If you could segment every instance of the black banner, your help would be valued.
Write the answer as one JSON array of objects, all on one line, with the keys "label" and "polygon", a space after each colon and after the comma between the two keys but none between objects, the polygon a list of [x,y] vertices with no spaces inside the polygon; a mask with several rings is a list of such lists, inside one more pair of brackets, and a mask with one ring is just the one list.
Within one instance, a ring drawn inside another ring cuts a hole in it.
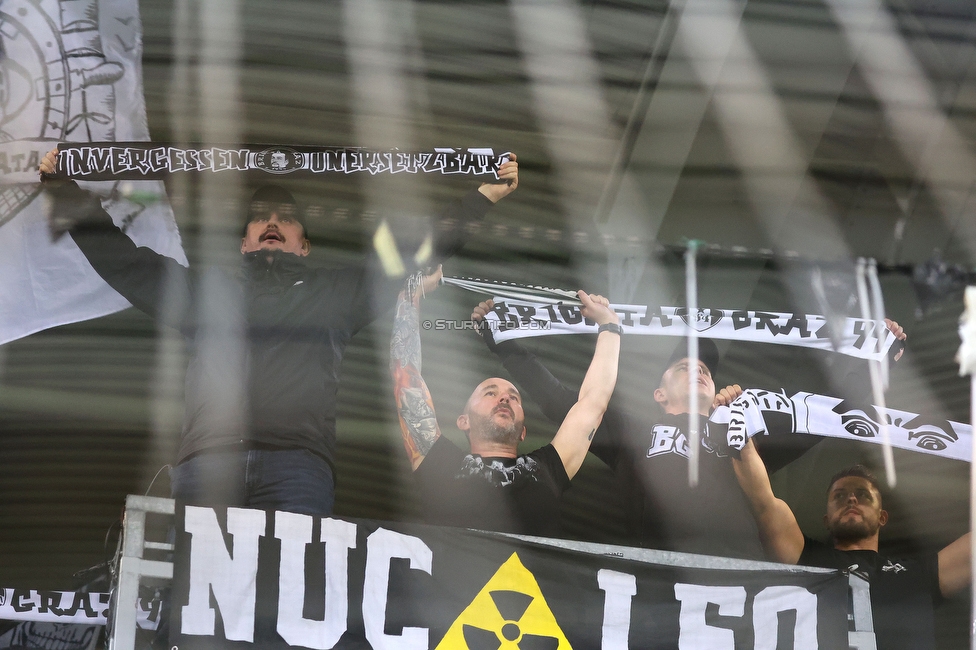
[{"label": "black banner", "polygon": [[508,648],[564,650],[570,648],[636,649],[847,648],[847,578],[838,573],[610,546],[574,543],[567,549],[538,540],[427,526],[312,517],[288,513],[186,506],[177,508],[177,548],[172,607],[171,646],[183,650],[210,648],[386,648],[491,649]]},{"label": "black banner", "polygon": [[258,172],[274,175],[369,174],[410,174],[433,173],[478,177],[484,180],[497,180],[497,169],[509,159],[506,153],[497,155],[489,148],[437,148],[432,151],[414,152],[371,150],[354,147],[325,147],[248,144],[204,147],[145,142],[98,142],[92,143],[60,143],[57,176],[79,180],[139,180],[162,179],[171,174],[182,172],[220,172],[225,171]]}]

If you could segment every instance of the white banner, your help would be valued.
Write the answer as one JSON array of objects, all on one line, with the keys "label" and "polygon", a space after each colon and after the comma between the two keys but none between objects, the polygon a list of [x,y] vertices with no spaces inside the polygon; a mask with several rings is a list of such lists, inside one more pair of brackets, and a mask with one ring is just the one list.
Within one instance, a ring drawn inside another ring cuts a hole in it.
[{"label": "white banner", "polygon": [[783,392],[748,389],[729,406],[718,407],[709,418],[712,422],[728,426],[728,441],[731,447],[741,449],[747,438],[768,433],[794,432],[881,444],[881,428],[886,425],[893,447],[967,462],[971,460],[972,436],[971,425],[894,409],[855,403],[835,397],[820,395],[800,391],[789,397]]},{"label": "white banner", "polygon": [[[141,73],[142,34],[137,0],[4,0],[0,8],[0,67],[5,88],[0,97],[0,278],[0,344],[46,328],[101,316],[128,307],[128,303],[99,278],[69,237],[50,240],[40,183],[32,182],[41,156],[61,141],[148,141]],[[90,182],[83,185],[106,199],[103,204],[114,219],[138,245],[144,245],[186,264],[173,214],[165,200],[162,182]]]},{"label": "white banner", "polygon": [[[24,621],[105,626],[109,611],[111,594],[98,592],[73,592],[0,588],[0,620]],[[139,599],[137,603],[137,624],[139,628],[150,630],[157,629],[161,601]]]},{"label": "white banner", "polygon": [[109,609],[110,593],[88,593],[0,588],[0,620],[10,620],[44,622],[99,625],[105,625]]},{"label": "white banner", "polygon": [[[708,338],[779,344],[835,351],[852,357],[881,360],[896,339],[882,322],[852,318],[844,319],[839,348],[834,349],[834,344],[828,333],[826,318],[819,315],[723,309],[700,309],[690,316],[687,308],[680,307],[614,304],[612,308],[618,313],[625,335],[648,335],[687,336],[693,330]],[[521,301],[498,297],[494,299],[494,307],[486,318],[497,342],[536,336],[597,332],[597,325],[583,319],[578,305]]]}]

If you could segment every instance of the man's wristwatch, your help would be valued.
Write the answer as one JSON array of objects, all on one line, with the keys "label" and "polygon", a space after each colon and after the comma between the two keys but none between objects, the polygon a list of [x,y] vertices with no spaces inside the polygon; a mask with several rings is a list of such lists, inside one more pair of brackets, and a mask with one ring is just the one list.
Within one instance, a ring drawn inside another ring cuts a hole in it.
[{"label": "man's wristwatch", "polygon": [[607,332],[616,333],[614,334],[622,335],[623,330],[619,324],[610,322],[600,325],[598,329],[598,333]]}]

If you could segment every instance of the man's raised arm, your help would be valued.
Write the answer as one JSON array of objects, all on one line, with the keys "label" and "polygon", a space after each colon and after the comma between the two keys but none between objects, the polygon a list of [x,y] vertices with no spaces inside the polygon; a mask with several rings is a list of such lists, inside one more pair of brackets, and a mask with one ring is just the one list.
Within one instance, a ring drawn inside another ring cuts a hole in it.
[{"label": "man's raised arm", "polygon": [[943,596],[948,597],[960,591],[971,584],[972,578],[972,554],[971,547],[972,541],[971,532],[964,535],[938,552],[938,569],[940,590]]},{"label": "man's raised arm", "polygon": [[[498,182],[481,184],[458,199],[448,202],[438,213],[434,219],[430,256],[423,264],[435,265],[443,262],[458,253],[475,231],[471,226],[482,221],[493,205],[517,189],[519,182],[517,157],[513,152],[507,161],[500,166],[498,172]],[[391,259],[403,254],[396,248],[392,253],[380,253],[381,245],[367,258],[365,266],[356,270],[359,274],[358,282],[361,287],[355,294],[357,302],[352,311],[363,314],[355,328],[356,332],[382,314],[387,312],[401,288],[403,270],[395,263],[387,267]],[[407,266],[406,272],[411,273],[417,267],[407,258],[399,261]]]},{"label": "man's raised arm", "polygon": [[67,232],[98,274],[109,285],[140,310],[168,325],[178,327],[186,323],[187,313],[194,301],[191,296],[187,269],[174,260],[144,246],[138,246],[115,224],[98,197],[79,187],[74,181],[53,179],[57,169],[57,148],[46,154],[38,166],[43,186],[53,199],[49,223],[53,235],[59,236]]},{"label": "man's raised arm", "polygon": [[423,294],[434,289],[442,276],[442,272],[439,267],[433,275],[423,277],[418,273],[408,278],[406,288],[399,294],[391,342],[390,372],[394,383],[394,393],[405,450],[414,470],[418,468],[435,442],[441,435],[429,391],[421,375],[421,342],[419,329],[419,303]]},{"label": "man's raised arm", "polygon": [[[579,393],[561,383],[540,361],[536,356],[514,340],[496,344],[491,329],[486,325],[485,317],[495,306],[491,299],[482,302],[474,308],[471,318],[479,327],[479,333],[490,351],[498,357],[521,391],[534,401],[550,421],[557,423],[562,422],[578,399]],[[620,439],[621,433],[626,430],[625,415],[621,407],[612,399],[590,445],[590,451],[609,466],[615,468],[621,456],[627,453]]]},{"label": "man's raised arm", "polygon": [[767,471],[755,447],[754,442],[750,439],[742,450],[738,459],[732,459],[734,469],[740,485],[748,500],[758,525],[760,535],[766,554],[770,559],[781,562],[795,564],[799,559],[804,547],[804,537],[793,513],[787,504],[773,493]]},{"label": "man's raised arm", "polygon": [[562,461],[569,478],[573,478],[579,469],[605,413],[616,383],[620,345],[619,317],[609,306],[609,300],[600,296],[591,296],[580,290],[578,295],[583,304],[582,312],[583,316],[601,325],[593,358],[582,383],[577,401],[561,424],[552,442]]}]

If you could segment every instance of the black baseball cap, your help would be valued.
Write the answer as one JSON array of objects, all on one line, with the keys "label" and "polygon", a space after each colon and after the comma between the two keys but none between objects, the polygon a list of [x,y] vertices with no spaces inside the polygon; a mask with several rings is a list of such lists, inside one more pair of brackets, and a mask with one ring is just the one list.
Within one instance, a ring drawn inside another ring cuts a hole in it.
[{"label": "black baseball cap", "polygon": [[[699,358],[706,366],[713,377],[717,371],[719,363],[719,353],[715,342],[709,338],[698,338]],[[665,371],[678,361],[688,357],[688,339],[681,339],[671,355],[664,370]]]},{"label": "black baseball cap", "polygon": [[244,226],[244,235],[246,236],[247,225],[272,206],[289,205],[295,207],[290,216],[303,227],[303,235],[307,237],[307,227],[304,217],[298,208],[297,202],[292,194],[280,185],[268,184],[258,188],[250,198]]}]

